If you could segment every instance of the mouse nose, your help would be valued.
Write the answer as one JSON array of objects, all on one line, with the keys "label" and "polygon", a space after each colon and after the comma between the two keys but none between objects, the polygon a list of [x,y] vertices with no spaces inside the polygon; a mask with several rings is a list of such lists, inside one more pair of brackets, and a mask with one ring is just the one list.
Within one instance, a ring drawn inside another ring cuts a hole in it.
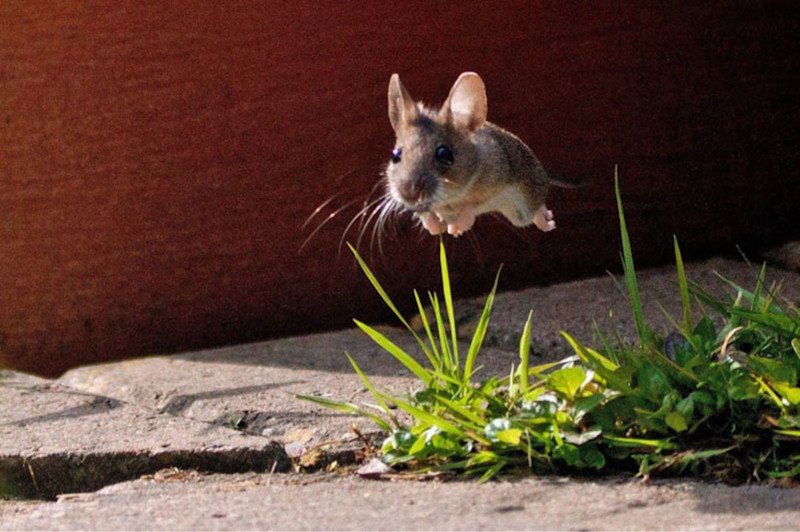
[{"label": "mouse nose", "polygon": [[398,193],[404,201],[410,204],[417,204],[422,202],[429,190],[425,179],[407,179],[400,183],[398,187]]},{"label": "mouse nose", "polygon": [[410,203],[416,203],[420,198],[421,192],[420,187],[418,187],[414,180],[406,180],[400,184],[398,191],[403,199],[404,200]]}]

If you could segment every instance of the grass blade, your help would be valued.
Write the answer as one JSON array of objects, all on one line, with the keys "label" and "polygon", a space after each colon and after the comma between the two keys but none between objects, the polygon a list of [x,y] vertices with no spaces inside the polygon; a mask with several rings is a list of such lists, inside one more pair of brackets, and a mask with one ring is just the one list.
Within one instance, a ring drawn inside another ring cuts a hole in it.
[{"label": "grass blade", "polygon": [[627,379],[621,376],[617,372],[619,366],[593,349],[584,346],[575,340],[569,335],[562,331],[562,335],[568,342],[584,364],[595,371],[600,377],[605,380],[609,388],[621,392],[626,395],[640,395],[632,389]]},{"label": "grass blade", "polygon": [[520,340],[520,355],[519,378],[519,385],[520,391],[523,397],[528,393],[529,383],[529,363],[530,341],[532,326],[532,309],[527,318]]},{"label": "grass blade", "polygon": [[383,349],[392,355],[406,367],[411,372],[427,385],[432,381],[432,374],[422,366],[414,359],[404,351],[378,331],[367,325],[357,320],[354,320],[355,324]]},{"label": "grass blade", "polygon": [[357,261],[363,272],[382,299],[387,306],[403,324],[407,328],[411,330],[410,326],[406,320],[399,311],[381,285],[366,263],[352,245],[348,243],[347,244]]},{"label": "grass blade", "polygon": [[357,261],[364,274],[368,279],[376,291],[387,306],[405,327],[413,336],[423,351],[429,359],[433,359],[433,354],[425,343],[413,329],[408,322],[402,315],[366,263],[352,245],[347,244]]},{"label": "grass blade", "polygon": [[488,326],[495,295],[497,291],[500,274],[502,268],[499,268],[496,276],[493,287],[488,296],[482,313],[475,330],[464,365],[464,385],[468,384],[471,377],[472,372],[477,355],[482,345]]},{"label": "grass blade", "polygon": [[763,285],[766,273],[766,263],[763,263],[758,276],[756,286],[753,293],[753,298],[751,304],[751,309],[758,312],[761,295],[763,289]]},{"label": "grass blade", "polygon": [[604,435],[602,437],[605,442],[621,447],[629,447],[633,448],[644,447],[649,447],[661,450],[676,450],[680,446],[665,439],[654,439],[632,438]]},{"label": "grass blade", "polygon": [[364,385],[375,399],[381,408],[392,420],[396,422],[390,408],[384,400],[381,394],[380,395],[365,375],[350,354],[346,352],[345,355]]},{"label": "grass blade", "polygon": [[436,345],[430,325],[428,321],[426,313],[419,296],[418,292],[414,289],[414,296],[419,312],[420,317],[431,347],[431,352],[426,354],[434,367],[437,371],[441,371],[442,367],[442,358]]},{"label": "grass blade", "polygon": [[452,352],[454,359],[454,363],[455,367],[460,367],[457,340],[457,334],[456,325],[450,280],[449,276],[449,272],[443,238],[440,237],[440,258],[442,281],[443,291],[443,295],[450,325],[452,348]]},{"label": "grass blade", "polygon": [[684,336],[690,335],[692,328],[692,316],[690,298],[687,280],[681,253],[678,243],[677,237],[674,236],[674,250],[679,288],[683,318]]},{"label": "grass blade", "polygon": [[642,308],[642,304],[637,282],[631,246],[624,215],[620,191],[618,173],[617,167],[615,167],[615,189],[623,250],[623,263],[624,275],[631,307],[633,312],[634,320],[640,341],[644,344],[649,342],[650,336],[644,320],[644,316]]},{"label": "grass blade", "polygon": [[385,398],[395,403],[400,408],[418,420],[428,424],[428,425],[437,427],[443,431],[455,436],[462,438],[465,436],[465,431],[441,417],[428,412],[399,399],[384,395]]},{"label": "grass blade", "polygon": [[[467,407],[440,395],[435,398],[436,400],[446,406],[451,410],[470,422],[472,426],[470,428],[476,431],[482,431],[486,425],[486,421]],[[481,438],[480,443],[489,444],[485,439]]]},{"label": "grass blade", "polygon": [[436,294],[429,295],[434,313],[434,317],[437,327],[437,332],[439,339],[444,369],[445,367],[447,374],[452,374],[457,373],[457,368],[449,344],[443,318],[442,319],[441,309],[438,298]]},{"label": "grass blade", "polygon": [[353,404],[324,398],[323,397],[303,395],[296,395],[295,397],[302,400],[308,401],[327,408],[368,418],[386,432],[391,432],[392,428],[390,424],[378,416],[362,409]]}]

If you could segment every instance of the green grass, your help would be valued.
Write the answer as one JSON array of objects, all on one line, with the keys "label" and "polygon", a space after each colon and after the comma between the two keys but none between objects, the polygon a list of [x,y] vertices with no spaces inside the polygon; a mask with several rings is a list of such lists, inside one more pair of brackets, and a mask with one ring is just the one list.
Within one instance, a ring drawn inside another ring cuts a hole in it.
[{"label": "green grass", "polygon": [[[429,322],[419,293],[414,293],[425,333],[416,333],[405,320],[362,258],[351,246],[357,262],[382,299],[414,337],[429,363],[425,366],[372,327],[356,320],[356,325],[420,380],[420,391],[408,396],[391,395],[376,389],[348,354],[352,367],[376,401],[375,409],[316,397],[300,397],[328,407],[368,417],[388,435],[381,449],[383,462],[422,473],[452,471],[489,479],[502,471],[555,472],[631,470],[645,476],[657,473],[687,474],[731,481],[800,476],[800,310],[779,297],[778,287],[765,287],[765,267],[760,272],[751,291],[720,277],[730,294],[720,299],[686,278],[677,238],[674,243],[678,293],[682,306],[681,316],[668,316],[674,328],[663,336],[653,331],[644,317],[618,183],[615,179],[623,253],[624,278],[637,335],[636,341],[625,342],[618,331],[597,331],[600,347],[594,348],[562,332],[576,355],[559,362],[529,366],[531,314],[521,332],[519,362],[506,376],[474,382],[475,365],[488,327],[499,275],[495,280],[465,357],[458,350],[451,285],[444,246],[440,241],[442,296],[426,294],[434,315]],[[395,408],[405,412],[408,423],[399,422]]]}]

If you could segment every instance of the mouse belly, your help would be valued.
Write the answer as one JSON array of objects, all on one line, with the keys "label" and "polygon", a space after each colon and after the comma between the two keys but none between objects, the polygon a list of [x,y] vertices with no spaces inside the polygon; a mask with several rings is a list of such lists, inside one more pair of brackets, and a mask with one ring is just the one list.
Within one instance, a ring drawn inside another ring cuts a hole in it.
[{"label": "mouse belly", "polygon": [[535,206],[531,206],[528,198],[518,185],[506,186],[492,197],[481,203],[466,203],[455,206],[447,205],[432,208],[431,211],[417,214],[426,230],[434,236],[446,232],[457,237],[470,230],[479,215],[491,212],[499,212],[516,227],[524,227],[534,224],[542,231],[548,232],[556,228],[553,212],[547,209],[544,203]]},{"label": "mouse belly", "polygon": [[422,223],[423,227],[432,235],[437,235],[446,232],[451,235],[457,237],[469,230],[473,225],[477,215],[473,206],[464,206],[453,214],[444,216],[435,211],[415,214]]}]

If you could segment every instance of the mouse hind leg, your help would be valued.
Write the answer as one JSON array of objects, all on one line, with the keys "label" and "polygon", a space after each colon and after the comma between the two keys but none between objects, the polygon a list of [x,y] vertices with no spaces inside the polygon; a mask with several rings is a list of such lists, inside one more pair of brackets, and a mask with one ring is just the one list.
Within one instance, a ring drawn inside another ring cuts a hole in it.
[{"label": "mouse hind leg", "polygon": [[549,210],[543,202],[534,215],[533,218],[533,222],[541,231],[548,232],[556,228],[553,212]]},{"label": "mouse hind leg", "polygon": [[542,232],[549,232],[556,228],[553,212],[547,208],[545,202],[548,190],[548,186],[531,183],[524,187],[525,199],[531,213],[531,222],[537,226]]},{"label": "mouse hind leg", "polygon": [[532,190],[526,187],[513,186],[505,189],[493,199],[493,207],[498,211],[515,226],[524,227],[534,224],[542,231],[547,232],[555,229],[555,223],[552,211],[548,210],[544,202],[547,188],[535,187]]}]

